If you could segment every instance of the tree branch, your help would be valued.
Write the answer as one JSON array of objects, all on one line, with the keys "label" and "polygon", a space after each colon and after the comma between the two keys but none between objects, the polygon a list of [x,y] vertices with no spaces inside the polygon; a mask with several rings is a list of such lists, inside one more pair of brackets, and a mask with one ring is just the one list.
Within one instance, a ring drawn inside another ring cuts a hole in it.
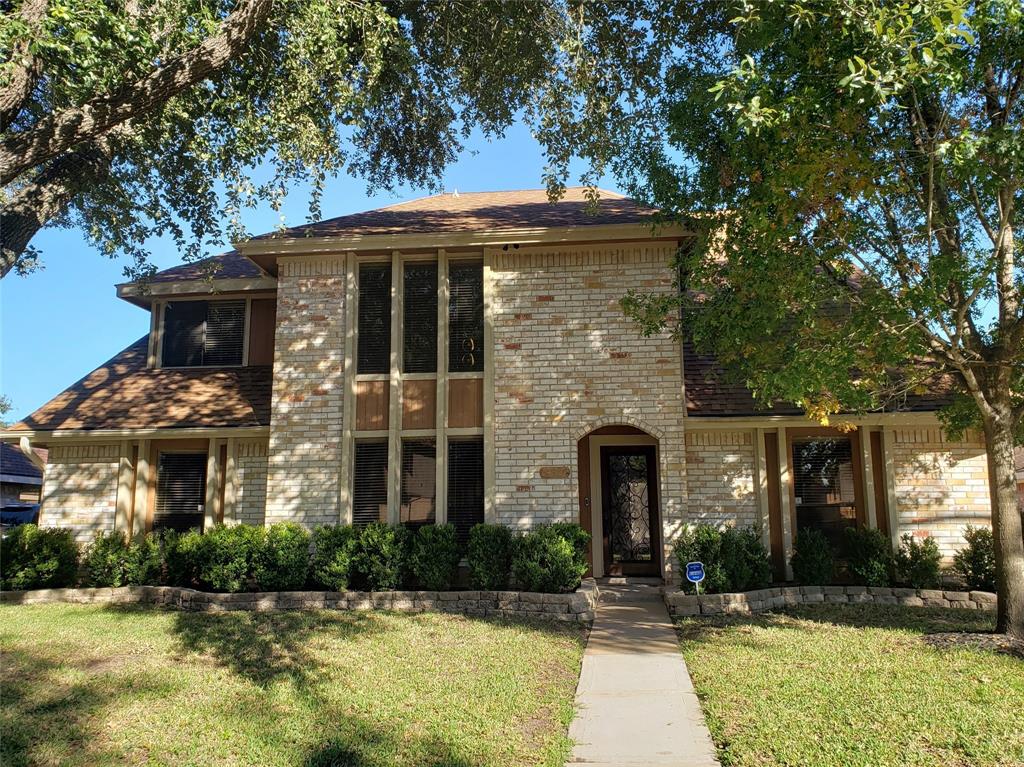
[{"label": "tree branch", "polygon": [[[8,61],[10,76],[0,89],[0,131],[5,131],[14,122],[31,92],[42,70],[42,61],[31,53],[28,36],[14,45],[9,55]],[[31,30],[39,25],[45,16],[47,9],[47,0],[25,0],[19,11],[20,20]]]},{"label": "tree branch", "polygon": [[225,19],[218,34],[204,41],[194,48],[171,59],[142,79],[125,85],[113,93],[93,98],[81,105],[45,118],[26,132],[17,134],[0,143],[0,184],[9,184],[25,171],[53,159],[83,143],[102,135],[115,126],[152,110],[176,95],[210,77],[240,55],[271,10],[273,0],[240,0],[235,10]]}]

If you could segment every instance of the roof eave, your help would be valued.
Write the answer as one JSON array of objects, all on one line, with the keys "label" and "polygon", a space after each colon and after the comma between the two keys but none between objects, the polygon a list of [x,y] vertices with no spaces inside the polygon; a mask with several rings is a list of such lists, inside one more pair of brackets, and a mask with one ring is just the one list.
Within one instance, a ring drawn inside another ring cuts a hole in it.
[{"label": "roof eave", "polygon": [[692,233],[677,223],[638,223],[572,226],[566,227],[532,227],[508,229],[365,235],[358,234],[297,237],[269,237],[232,243],[235,248],[263,268],[269,270],[276,256],[296,254],[328,254],[349,251],[379,251],[445,248],[492,247],[508,245],[558,244],[632,240],[670,239],[688,236]]},{"label": "roof eave", "polygon": [[117,297],[148,310],[154,300],[171,296],[204,295],[245,292],[274,291],[278,285],[275,278],[267,276],[255,278],[235,278],[143,283],[123,283],[116,285]]}]

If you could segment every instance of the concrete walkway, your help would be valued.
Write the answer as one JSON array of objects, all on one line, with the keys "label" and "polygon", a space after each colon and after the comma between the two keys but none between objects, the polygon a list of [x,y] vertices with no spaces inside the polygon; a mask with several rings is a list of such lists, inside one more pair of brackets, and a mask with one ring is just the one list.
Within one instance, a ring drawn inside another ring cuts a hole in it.
[{"label": "concrete walkway", "polygon": [[614,765],[618,767],[714,767],[719,763],[672,626],[658,588],[647,586],[601,586],[601,600],[583,660],[581,676],[576,695],[577,713],[568,734],[576,743],[568,765]]}]

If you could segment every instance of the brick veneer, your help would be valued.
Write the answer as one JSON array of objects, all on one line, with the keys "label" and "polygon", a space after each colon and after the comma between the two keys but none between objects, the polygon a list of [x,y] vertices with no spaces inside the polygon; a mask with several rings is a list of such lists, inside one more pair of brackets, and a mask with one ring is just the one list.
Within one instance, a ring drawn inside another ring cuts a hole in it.
[{"label": "brick veneer", "polygon": [[756,527],[760,525],[758,502],[755,486],[755,460],[752,430],[739,431],[686,431],[686,454],[689,522],[719,525],[727,524],[739,527]]},{"label": "brick veneer", "polygon": [[97,532],[108,532],[114,528],[118,484],[119,448],[118,444],[93,445],[53,446],[49,451],[44,479],[40,525],[70,529],[79,543],[89,543]]},{"label": "brick veneer", "polygon": [[659,439],[661,512],[666,546],[684,521],[685,467],[682,432],[684,411],[679,346],[668,333],[644,338],[618,304],[628,289],[669,293],[674,290],[669,266],[676,244],[656,242],[587,248],[526,248],[492,255],[495,398],[494,402],[495,488],[496,522],[523,529],[549,521],[579,521],[577,441],[591,430],[605,425],[624,424],[638,427]]},{"label": "brick veneer", "polygon": [[292,520],[308,526],[339,523],[345,320],[345,259],[334,257],[298,257],[279,260],[274,368],[265,519],[267,524]]},{"label": "brick veneer", "polygon": [[892,432],[892,462],[898,511],[898,528],[900,533],[909,532],[918,537],[931,536],[935,538],[944,556],[949,559],[964,543],[962,535],[965,525],[990,525],[991,517],[986,455],[983,442],[977,435],[971,435],[963,441],[950,441],[940,428],[894,428]]},{"label": "brick veneer", "polygon": [[263,525],[265,521],[268,467],[268,443],[262,440],[244,440],[239,442],[236,458],[236,467],[238,486],[236,501],[236,520],[245,524]]}]

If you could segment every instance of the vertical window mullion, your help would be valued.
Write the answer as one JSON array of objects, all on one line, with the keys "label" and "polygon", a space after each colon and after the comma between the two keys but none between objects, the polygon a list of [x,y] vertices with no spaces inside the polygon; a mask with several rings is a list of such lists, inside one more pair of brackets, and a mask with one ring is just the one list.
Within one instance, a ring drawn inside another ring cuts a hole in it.
[{"label": "vertical window mullion", "polygon": [[447,439],[446,430],[447,424],[448,392],[447,381],[448,361],[449,263],[445,249],[438,249],[438,284],[436,345],[437,349],[436,412],[436,433],[437,437],[436,450],[437,455],[436,468],[436,517],[437,525],[447,523]]}]

